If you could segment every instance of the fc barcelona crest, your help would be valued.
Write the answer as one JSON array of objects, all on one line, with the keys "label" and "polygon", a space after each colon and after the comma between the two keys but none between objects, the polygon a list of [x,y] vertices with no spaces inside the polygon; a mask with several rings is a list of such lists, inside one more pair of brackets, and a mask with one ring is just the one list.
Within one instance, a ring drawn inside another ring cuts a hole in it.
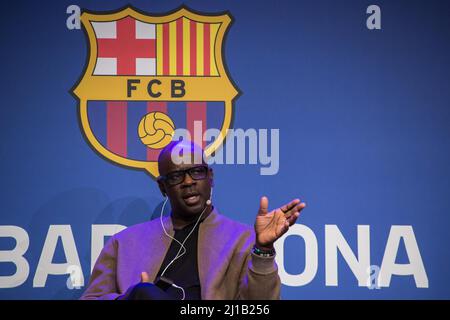
[{"label": "fc barcelona crest", "polygon": [[183,129],[193,137],[195,130],[200,129],[202,134],[211,128],[219,129],[221,134],[209,143],[202,143],[207,157],[222,146],[233,117],[233,101],[239,93],[227,73],[222,54],[225,35],[232,21],[228,14],[206,15],[195,13],[183,7],[175,12],[161,16],[148,15],[128,7],[115,13],[98,13],[84,12],[80,18],[87,35],[89,47],[88,61],[81,79],[73,91],[79,101],[79,109],[82,129],[90,144],[95,150],[108,159],[123,166],[145,170],[153,177],[158,177],[157,159],[160,152],[173,138],[176,129]]}]

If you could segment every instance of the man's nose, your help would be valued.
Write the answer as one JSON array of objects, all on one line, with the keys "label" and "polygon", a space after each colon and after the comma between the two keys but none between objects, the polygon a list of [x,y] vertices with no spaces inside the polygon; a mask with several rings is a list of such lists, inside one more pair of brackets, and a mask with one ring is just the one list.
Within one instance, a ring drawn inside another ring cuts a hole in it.
[{"label": "man's nose", "polygon": [[190,174],[186,172],[184,177],[183,184],[184,185],[191,185],[195,183],[196,183],[194,179],[191,179],[193,178],[189,175]]}]

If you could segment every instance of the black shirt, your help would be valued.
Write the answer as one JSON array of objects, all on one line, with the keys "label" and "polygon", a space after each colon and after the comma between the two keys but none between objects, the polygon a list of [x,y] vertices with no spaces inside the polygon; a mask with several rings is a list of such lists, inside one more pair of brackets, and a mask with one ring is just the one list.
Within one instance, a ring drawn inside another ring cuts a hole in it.
[{"label": "black shirt", "polygon": [[[198,272],[198,266],[197,257],[198,231],[200,222],[184,244],[186,250],[185,254],[180,257],[170,265],[164,274],[164,277],[171,279],[174,284],[183,288],[185,292],[185,300],[201,300],[201,290]],[[169,263],[174,259],[180,248],[180,244],[172,240],[171,244],[157,275],[159,277]],[[181,229],[175,231],[174,238],[183,244],[183,242],[192,230],[195,225],[195,222]],[[173,287],[169,287],[166,292],[175,299],[182,299],[182,292],[180,289]],[[180,255],[183,251],[181,249]]]}]

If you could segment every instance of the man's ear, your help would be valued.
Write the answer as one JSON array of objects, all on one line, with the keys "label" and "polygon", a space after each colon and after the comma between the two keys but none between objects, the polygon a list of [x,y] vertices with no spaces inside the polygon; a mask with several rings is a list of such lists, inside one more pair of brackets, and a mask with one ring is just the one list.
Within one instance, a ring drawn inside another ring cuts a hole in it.
[{"label": "man's ear", "polygon": [[164,197],[167,197],[167,193],[166,192],[165,187],[161,181],[160,180],[156,181],[158,182],[158,186],[161,192]]}]

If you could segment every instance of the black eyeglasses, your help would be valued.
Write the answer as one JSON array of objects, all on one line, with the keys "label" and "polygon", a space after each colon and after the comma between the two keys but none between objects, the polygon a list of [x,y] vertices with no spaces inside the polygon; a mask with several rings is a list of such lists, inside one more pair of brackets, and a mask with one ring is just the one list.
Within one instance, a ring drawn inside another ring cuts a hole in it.
[{"label": "black eyeglasses", "polygon": [[187,172],[193,180],[202,180],[206,178],[207,176],[208,170],[208,166],[204,165],[201,166],[198,166],[189,168],[185,170],[174,171],[167,174],[159,177],[158,180],[165,182],[169,185],[172,186],[179,184],[184,181],[184,179]]}]

